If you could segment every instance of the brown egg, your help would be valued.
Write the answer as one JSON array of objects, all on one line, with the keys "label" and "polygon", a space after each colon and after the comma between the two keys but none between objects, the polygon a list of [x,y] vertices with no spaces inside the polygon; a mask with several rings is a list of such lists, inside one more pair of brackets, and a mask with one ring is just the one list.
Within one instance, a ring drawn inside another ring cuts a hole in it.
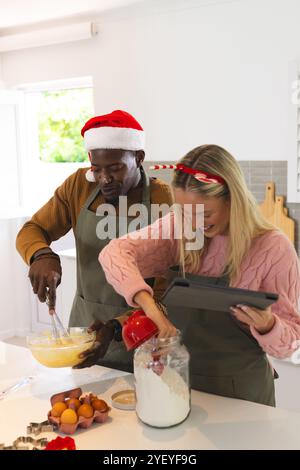
[{"label": "brown egg", "polygon": [[64,411],[61,416],[61,423],[66,424],[73,424],[77,423],[78,419],[78,417],[75,411],[74,410],[69,408]]},{"label": "brown egg", "polygon": [[65,410],[67,409],[67,405],[63,402],[58,402],[54,404],[51,411],[51,416],[56,417],[60,417]]},{"label": "brown egg", "polygon": [[94,411],[91,405],[87,404],[82,404],[77,411],[79,417],[80,416],[81,416],[85,418],[89,418],[93,416],[94,412]]},{"label": "brown egg", "polygon": [[92,402],[92,407],[95,408],[93,409],[101,412],[105,412],[106,411],[108,407],[107,403],[103,400],[99,399],[93,399]]},{"label": "brown egg", "polygon": [[68,408],[70,408],[76,411],[78,410],[78,409],[81,405],[81,403],[79,399],[77,398],[70,398],[67,402]]}]

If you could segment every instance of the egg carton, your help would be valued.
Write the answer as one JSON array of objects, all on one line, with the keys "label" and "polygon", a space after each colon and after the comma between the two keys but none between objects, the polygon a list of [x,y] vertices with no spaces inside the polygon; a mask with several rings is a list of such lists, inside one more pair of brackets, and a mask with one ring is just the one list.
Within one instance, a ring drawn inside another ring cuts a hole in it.
[{"label": "egg carton", "polygon": [[[89,418],[79,417],[77,423],[73,424],[61,423],[60,418],[51,416],[51,409],[48,413],[48,421],[52,424],[56,426],[60,432],[70,435],[75,433],[78,427],[86,429],[90,427],[94,422],[99,423],[103,423],[107,421],[109,413],[111,409],[108,405],[106,411],[100,412],[102,411],[95,410],[93,416]],[[51,408],[56,402],[61,402],[68,398],[74,398],[81,399],[82,403],[91,405],[92,398],[95,398],[95,395],[91,393],[83,394],[81,388],[78,388],[67,391],[58,393],[54,395],[50,398]]]}]

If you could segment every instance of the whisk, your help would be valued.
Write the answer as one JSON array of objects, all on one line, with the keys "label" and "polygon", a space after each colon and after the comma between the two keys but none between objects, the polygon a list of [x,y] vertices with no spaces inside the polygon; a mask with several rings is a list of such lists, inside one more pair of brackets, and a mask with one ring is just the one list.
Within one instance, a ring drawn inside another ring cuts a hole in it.
[{"label": "whisk", "polygon": [[56,312],[55,307],[50,301],[49,296],[49,288],[47,288],[46,297],[46,303],[49,308],[49,313],[51,318],[52,328],[52,334],[57,344],[63,344],[62,339],[67,340],[69,341],[67,342],[72,342],[71,336],[70,335],[63,325],[59,317]]}]

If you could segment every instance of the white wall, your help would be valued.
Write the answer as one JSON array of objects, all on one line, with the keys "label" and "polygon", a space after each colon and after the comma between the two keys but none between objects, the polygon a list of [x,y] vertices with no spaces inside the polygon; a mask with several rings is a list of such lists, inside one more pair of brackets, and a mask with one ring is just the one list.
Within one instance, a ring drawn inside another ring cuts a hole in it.
[{"label": "white wall", "polygon": [[0,54],[0,91],[3,87],[4,88],[3,74],[2,65],[2,57]]},{"label": "white wall", "polygon": [[[3,94],[0,89],[0,130],[1,152],[2,158],[6,157],[5,167],[3,164],[0,174],[0,212],[19,205],[18,169],[18,143],[16,137],[16,123],[17,119],[16,114],[16,107],[13,98],[10,102],[8,95],[6,102],[1,102]],[[5,97],[8,94],[4,91]]]},{"label": "white wall", "polygon": [[206,5],[192,0],[162,1],[158,4],[155,0],[150,3],[157,8],[152,15],[149,6],[128,7],[127,13],[113,13],[99,17],[100,31],[98,38],[66,45],[44,47],[23,51],[3,54],[3,72],[6,85],[12,86],[25,82],[65,78],[83,75],[94,76],[96,113],[104,113],[116,108],[124,108],[135,114],[145,127],[148,138],[147,142],[148,159],[176,159],[193,146],[203,143],[218,143],[228,148],[240,159],[270,159],[277,160],[288,159],[289,136],[288,125],[288,114],[291,86],[288,76],[289,61],[298,58],[300,53],[299,0],[244,0]]},{"label": "white wall", "polygon": [[0,0],[0,8],[1,12],[0,27],[3,28],[9,28],[17,25],[21,25],[60,19],[60,17],[69,17],[73,18],[79,15],[85,14],[90,11],[101,11],[109,9],[118,8],[124,5],[136,2],[145,1],[143,0],[71,0],[43,0],[42,2],[39,0],[15,0]]}]

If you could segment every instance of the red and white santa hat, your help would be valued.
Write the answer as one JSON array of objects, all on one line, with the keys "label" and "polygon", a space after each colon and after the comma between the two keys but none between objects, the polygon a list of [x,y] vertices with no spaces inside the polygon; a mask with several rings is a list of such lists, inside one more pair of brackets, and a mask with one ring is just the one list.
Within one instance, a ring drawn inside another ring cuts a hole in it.
[{"label": "red and white santa hat", "polygon": [[[118,149],[135,151],[140,150],[144,150],[145,146],[145,133],[143,129],[133,116],[126,112],[121,110],[116,110],[111,113],[101,116],[94,117],[87,121],[81,131],[81,135],[83,136],[86,150],[88,151],[96,149]],[[87,180],[93,182],[95,181],[92,170],[88,170],[86,174]]]}]

